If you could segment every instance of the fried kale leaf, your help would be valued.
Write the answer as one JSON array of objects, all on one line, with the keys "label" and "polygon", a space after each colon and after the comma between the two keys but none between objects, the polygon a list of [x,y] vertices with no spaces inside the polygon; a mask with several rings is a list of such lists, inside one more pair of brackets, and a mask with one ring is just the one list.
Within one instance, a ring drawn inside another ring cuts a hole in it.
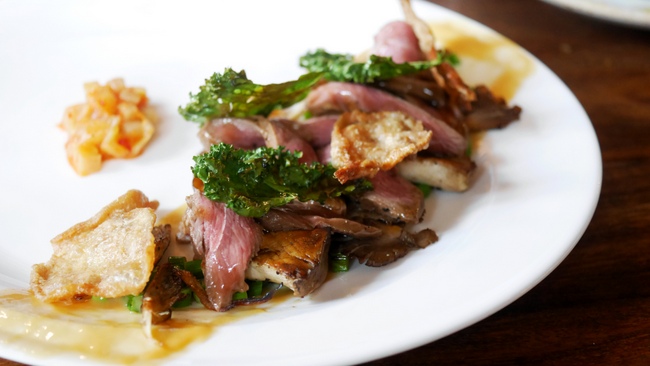
[{"label": "fried kale leaf", "polygon": [[225,203],[230,208],[242,216],[255,217],[263,216],[270,208],[284,205],[295,199],[302,201],[315,200],[323,202],[327,197],[337,197],[372,189],[371,183],[366,180],[357,180],[342,184],[332,175],[336,169],[329,164],[311,163],[310,165],[299,162],[302,152],[288,152],[283,147],[275,148],[263,147],[253,150],[236,149],[232,145],[221,143],[211,146],[210,151],[194,157],[195,164],[192,168],[194,175],[204,183],[204,195],[211,200]]},{"label": "fried kale leaf", "polygon": [[323,73],[326,80],[333,81],[342,81],[358,83],[372,83],[377,81],[390,79],[399,76],[408,75],[432,68],[444,62],[448,62],[452,64],[457,64],[458,60],[456,56],[444,51],[438,53],[438,58],[434,60],[399,63],[394,62],[392,58],[374,55],[370,55],[367,61],[363,63],[355,62],[353,56],[348,54],[341,54],[329,53],[322,49],[317,49],[316,51],[305,54],[300,59],[300,65],[312,73]]},{"label": "fried kale leaf", "polygon": [[197,94],[190,93],[190,101],[183,107],[179,107],[179,113],[188,121],[198,122],[201,126],[210,119],[224,117],[237,117],[241,118],[258,115],[266,116],[275,109],[290,106],[305,98],[311,88],[322,79],[322,75],[318,73],[310,73],[302,75],[299,79],[278,84],[258,85],[248,79],[244,70],[237,72],[230,68],[226,68],[223,74],[215,73],[207,79]]}]

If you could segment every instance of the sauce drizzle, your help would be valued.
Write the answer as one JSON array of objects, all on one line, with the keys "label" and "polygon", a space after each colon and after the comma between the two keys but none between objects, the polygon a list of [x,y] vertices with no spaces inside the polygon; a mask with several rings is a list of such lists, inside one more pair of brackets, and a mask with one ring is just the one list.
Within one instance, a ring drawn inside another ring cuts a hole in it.
[{"label": "sauce drizzle", "polygon": [[457,68],[458,72],[469,86],[483,84],[492,90],[495,96],[500,96],[508,100],[512,99],[523,82],[534,70],[534,64],[530,56],[512,41],[502,36],[489,33],[468,23],[445,22],[430,24],[437,39],[446,48],[459,56],[461,63]]},{"label": "sauce drizzle", "polygon": [[[81,360],[86,358],[128,364],[148,362],[168,357],[184,349],[192,343],[206,340],[222,326],[242,318],[261,313],[265,311],[262,307],[237,307],[225,313],[219,313],[205,309],[198,305],[188,308],[174,310],[172,319],[152,329],[153,339],[147,337],[141,324],[141,314],[130,312],[126,307],[123,299],[113,299],[82,301],[73,303],[44,303],[34,297],[30,292],[13,290],[0,293],[0,344],[10,345],[26,354],[43,357],[63,355]],[[172,227],[172,244],[165,255],[191,255],[192,251],[191,245],[175,244],[175,232],[185,210],[185,204],[158,220],[158,224],[169,223]]]}]

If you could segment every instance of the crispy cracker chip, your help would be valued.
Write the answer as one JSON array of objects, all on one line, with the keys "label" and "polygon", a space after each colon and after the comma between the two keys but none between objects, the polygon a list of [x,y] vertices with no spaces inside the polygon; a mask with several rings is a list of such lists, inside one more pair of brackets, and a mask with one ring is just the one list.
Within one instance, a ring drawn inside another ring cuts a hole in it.
[{"label": "crispy cracker chip", "polygon": [[66,301],[94,296],[110,298],[139,293],[144,289],[154,265],[155,253],[154,237],[152,232],[156,219],[154,211],[159,204],[155,201],[149,201],[141,191],[131,190],[108,205],[90,219],[75,225],[51,241],[54,252],[48,263],[33,265],[30,283],[31,289],[38,299],[48,302]]},{"label": "crispy cracker chip", "polygon": [[424,130],[422,123],[411,118],[400,112],[385,112],[365,113],[358,111],[352,111],[341,115],[334,125],[331,146],[332,163],[337,169],[335,176],[342,183],[355,179],[374,176],[380,170],[390,170],[397,164],[407,157],[427,147],[432,135],[431,131]]}]

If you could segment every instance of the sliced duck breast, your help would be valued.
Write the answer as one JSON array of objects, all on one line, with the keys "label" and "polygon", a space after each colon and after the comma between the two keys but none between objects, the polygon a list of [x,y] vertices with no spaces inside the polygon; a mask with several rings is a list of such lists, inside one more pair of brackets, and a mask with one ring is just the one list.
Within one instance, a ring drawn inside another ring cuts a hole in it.
[{"label": "sliced duck breast", "polygon": [[360,110],[364,112],[399,111],[416,120],[421,121],[425,129],[433,132],[427,151],[449,156],[459,156],[465,151],[467,144],[465,137],[443,122],[437,119],[422,109],[404,100],[394,96],[384,91],[367,86],[358,84],[339,82],[329,82],[313,90],[307,97],[307,106],[314,114],[326,114],[334,111],[343,112],[355,110]]}]

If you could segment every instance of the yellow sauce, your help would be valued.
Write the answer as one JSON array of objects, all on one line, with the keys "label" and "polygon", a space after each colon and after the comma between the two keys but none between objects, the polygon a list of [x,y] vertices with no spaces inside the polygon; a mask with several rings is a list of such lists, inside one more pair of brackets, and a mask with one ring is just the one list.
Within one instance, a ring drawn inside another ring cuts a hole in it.
[{"label": "yellow sauce", "polygon": [[182,204],[177,208],[157,220],[157,224],[161,225],[168,224],[172,225],[172,231],[177,232],[178,225],[181,221],[184,214],[187,208],[187,204]]},{"label": "yellow sauce", "polygon": [[172,320],[153,328],[153,339],[147,336],[140,322],[141,315],[127,310],[122,299],[117,299],[69,304],[49,304],[41,302],[27,292],[19,292],[0,294],[0,344],[6,343],[28,354],[44,357],[62,355],[80,359],[108,360],[124,364],[132,364],[164,358],[182,350],[191,343],[205,340],[223,325],[248,316],[261,313],[263,309],[251,307],[240,307],[225,313],[219,313],[199,308],[178,310],[174,311]]},{"label": "yellow sauce", "polygon": [[461,24],[457,23],[446,22],[431,24],[435,37],[443,46],[459,56],[461,63],[457,70],[468,86],[483,84],[490,88],[495,95],[509,100],[515,95],[521,84],[534,70],[534,64],[530,56],[512,41],[502,36],[490,34],[471,25],[465,23]]},{"label": "yellow sauce", "polygon": [[170,224],[172,232],[172,242],[162,258],[166,258],[172,256],[184,256],[189,259],[193,259],[194,253],[192,245],[188,243],[179,243],[176,239],[176,234],[178,230],[178,227],[187,208],[187,204],[182,204],[182,205],[157,220],[158,225]]}]

